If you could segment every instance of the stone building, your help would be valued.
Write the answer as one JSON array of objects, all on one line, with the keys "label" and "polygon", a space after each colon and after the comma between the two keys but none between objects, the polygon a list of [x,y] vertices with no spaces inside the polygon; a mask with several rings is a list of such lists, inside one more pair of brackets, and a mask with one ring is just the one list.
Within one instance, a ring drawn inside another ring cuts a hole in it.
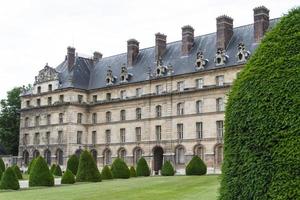
[{"label": "stone building", "polygon": [[218,172],[222,163],[223,155],[224,111],[227,95],[234,80],[257,46],[266,31],[276,23],[277,19],[269,20],[269,10],[262,6],[254,9],[254,23],[233,28],[233,19],[225,15],[221,16],[216,19],[217,32],[200,36],[194,36],[194,29],[189,25],[182,27],[182,40],[167,44],[167,36],[160,33],[155,34],[155,46],[139,50],[139,42],[134,39],[127,40],[127,53],[102,58],[102,53],[97,52],[90,58],[82,57],[78,55],[73,47],[68,47],[65,60],[55,68],[46,65],[37,75],[33,86],[30,90],[24,91],[21,97],[22,101],[20,130],[19,165],[26,166],[32,158],[42,155],[49,164],[56,163],[65,168],[68,157],[73,154],[79,155],[84,148],[90,150],[99,168],[111,164],[115,157],[120,157],[126,161],[128,165],[136,165],[137,161],[141,156],[145,157],[154,173],[158,173],[164,160],[171,160],[179,173],[194,155],[201,157],[205,162],[211,172]]}]

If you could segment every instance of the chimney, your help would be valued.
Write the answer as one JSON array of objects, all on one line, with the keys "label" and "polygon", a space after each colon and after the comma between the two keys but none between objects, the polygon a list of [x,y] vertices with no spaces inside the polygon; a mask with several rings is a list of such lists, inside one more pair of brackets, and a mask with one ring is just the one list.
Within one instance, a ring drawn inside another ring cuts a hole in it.
[{"label": "chimney", "polygon": [[254,36],[255,42],[259,42],[262,38],[267,30],[269,26],[269,11],[266,7],[262,6],[260,6],[253,9],[254,13]]},{"label": "chimney", "polygon": [[93,60],[95,65],[98,61],[99,63],[100,58],[101,60],[103,55],[99,52],[95,51],[93,54]]},{"label": "chimney", "polygon": [[217,49],[222,48],[220,49],[226,50],[226,48],[233,34],[233,20],[231,17],[224,15],[223,15],[216,18],[217,31],[216,46]]},{"label": "chimney", "polygon": [[163,34],[159,33],[156,33],[155,36],[155,60],[157,60],[164,55],[164,54],[166,50],[166,38],[167,36]]},{"label": "chimney", "polygon": [[68,69],[71,70],[71,69],[75,63],[75,49],[74,47],[70,47],[70,45],[67,49],[67,59]]},{"label": "chimney", "polygon": [[135,39],[129,39],[127,42],[127,65],[129,66],[133,66],[134,63],[138,55],[139,51],[139,42]]},{"label": "chimney", "polygon": [[194,28],[192,26],[188,25],[182,27],[182,44],[181,51],[182,55],[188,55],[193,46],[194,42]]}]

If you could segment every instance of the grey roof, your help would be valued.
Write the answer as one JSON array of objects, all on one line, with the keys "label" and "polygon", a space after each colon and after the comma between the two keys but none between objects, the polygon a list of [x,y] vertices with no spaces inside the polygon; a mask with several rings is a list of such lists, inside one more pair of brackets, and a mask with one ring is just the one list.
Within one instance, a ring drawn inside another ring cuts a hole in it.
[{"label": "grey roof", "polygon": [[[254,28],[253,24],[237,27],[233,29],[234,33],[227,47],[226,52],[229,58],[225,65],[217,66],[214,62],[214,58],[217,50],[216,47],[216,33],[206,34],[208,35],[196,36],[194,39],[194,45],[188,56],[181,56],[181,41],[172,42],[167,44],[166,52],[162,58],[164,65],[172,64],[174,72],[172,76],[182,74],[191,73],[196,71],[195,67],[196,55],[198,51],[202,51],[205,58],[209,60],[204,70],[208,70],[232,66],[239,64],[237,61],[236,55],[238,51],[237,47],[240,42],[243,42],[247,50],[253,53],[257,46],[254,40]],[[113,75],[117,77],[117,79],[114,85],[121,85],[119,76],[120,76],[122,64],[127,63],[127,53],[117,55],[103,58],[94,66],[92,60],[88,58],[77,57],[73,69],[69,72],[67,65],[67,61],[62,62],[56,69],[59,73],[59,76],[61,84],[61,88],[73,87],[83,89],[92,89],[108,87],[106,84],[106,75],[109,68],[112,70]],[[128,67],[128,73],[132,73],[132,76],[128,82],[130,83],[144,81],[152,78],[148,75],[154,72],[156,68],[155,51],[155,47],[149,47],[151,48],[140,49],[136,61],[132,67]],[[279,19],[271,19],[269,27],[272,28]]]}]

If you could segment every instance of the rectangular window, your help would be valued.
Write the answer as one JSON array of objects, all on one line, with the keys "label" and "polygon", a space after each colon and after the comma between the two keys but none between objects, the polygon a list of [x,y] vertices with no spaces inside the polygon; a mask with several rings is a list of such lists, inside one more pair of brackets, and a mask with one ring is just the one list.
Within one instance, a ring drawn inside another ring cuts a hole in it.
[{"label": "rectangular window", "polygon": [[82,144],[82,131],[77,131],[77,144]]},{"label": "rectangular window", "polygon": [[121,110],[120,113],[120,120],[122,121],[126,120],[126,111],[125,110]]},{"label": "rectangular window", "polygon": [[97,95],[93,95],[93,103],[96,103],[97,101]]},{"label": "rectangular window", "polygon": [[52,97],[48,97],[48,101],[47,99],[48,105],[52,105]]},{"label": "rectangular window", "polygon": [[41,99],[37,99],[36,102],[38,107],[42,106],[41,105]]},{"label": "rectangular window", "polygon": [[77,116],[77,123],[80,124],[82,123],[82,113],[78,113]]},{"label": "rectangular window", "polygon": [[40,94],[41,92],[41,87],[39,85],[37,88],[37,94]]},{"label": "rectangular window", "polygon": [[46,144],[50,144],[50,132],[46,132]]},{"label": "rectangular window", "polygon": [[64,102],[64,95],[60,95],[59,98],[59,102],[62,103]]},{"label": "rectangular window", "polygon": [[93,113],[92,116],[92,124],[97,124],[97,113]]},{"label": "rectangular window", "polygon": [[51,115],[49,113],[47,116],[47,125],[51,125]]},{"label": "rectangular window", "polygon": [[37,131],[37,133],[35,133],[34,140],[34,144],[36,145],[40,144],[40,135]]},{"label": "rectangular window", "polygon": [[40,116],[36,116],[35,119],[35,126],[39,126],[40,124]]},{"label": "rectangular window", "polygon": [[204,81],[203,78],[200,78],[196,80],[196,88],[201,89],[202,89],[204,85]]},{"label": "rectangular window", "polygon": [[120,98],[122,99],[126,99],[126,90],[122,90],[120,93]]},{"label": "rectangular window", "polygon": [[136,136],[136,142],[140,142],[141,140],[141,127],[137,127],[135,128]]},{"label": "rectangular window", "polygon": [[222,75],[218,76],[216,76],[216,85],[219,86],[223,86],[224,84],[224,76]]},{"label": "rectangular window", "polygon": [[184,103],[178,103],[177,106],[177,115],[184,115]]},{"label": "rectangular window", "polygon": [[120,141],[121,143],[125,143],[126,140],[125,135],[125,128],[121,128],[123,129],[120,129]]},{"label": "rectangular window", "polygon": [[136,88],[136,97],[141,97],[142,95],[142,88]]},{"label": "rectangular window", "polygon": [[28,134],[24,134],[23,141],[23,145],[27,145],[29,141],[29,135]]},{"label": "rectangular window", "polygon": [[203,123],[201,122],[196,122],[196,138],[198,139],[202,139],[203,137]]},{"label": "rectangular window", "polygon": [[111,100],[111,93],[106,93],[106,100],[109,100],[107,101]]},{"label": "rectangular window", "polygon": [[62,144],[63,142],[63,131],[58,131],[58,135],[57,140],[58,144]]},{"label": "rectangular window", "polygon": [[52,90],[52,84],[49,84],[48,87],[48,91],[51,92]]},{"label": "rectangular window", "polygon": [[223,121],[221,120],[222,121],[218,121],[216,122],[217,130],[217,138],[223,138],[223,134],[224,130]]},{"label": "rectangular window", "polygon": [[59,113],[59,124],[63,124],[64,113],[63,115],[63,113]]},{"label": "rectangular window", "polygon": [[106,142],[107,144],[111,143],[111,131],[110,130],[106,130],[105,133],[106,138]]},{"label": "rectangular window", "polygon": [[111,122],[111,112],[109,111],[107,112],[106,113],[106,122]]},{"label": "rectangular window", "polygon": [[177,83],[177,91],[184,91],[184,82],[182,81],[178,82]]},{"label": "rectangular window", "polygon": [[224,105],[223,98],[220,98],[216,99],[216,111],[221,112],[219,111],[224,111]]},{"label": "rectangular window", "polygon": [[139,120],[140,120],[142,116],[141,109],[142,108],[137,108],[136,111],[136,119]]},{"label": "rectangular window", "polygon": [[183,124],[177,124],[177,135],[178,139],[183,139]]},{"label": "rectangular window", "polygon": [[26,117],[25,119],[24,126],[25,128],[29,127],[29,117]]},{"label": "rectangular window", "polygon": [[203,112],[203,102],[200,100],[199,99],[196,103],[196,113],[198,113],[198,114]]},{"label": "rectangular window", "polygon": [[161,141],[161,126],[159,125],[155,127],[157,128],[155,129],[156,131],[156,141]]},{"label": "rectangular window", "polygon": [[83,101],[83,95],[78,95],[78,103],[82,103]]},{"label": "rectangular window", "polygon": [[162,93],[162,85],[156,85],[156,93],[157,95]]},{"label": "rectangular window", "polygon": [[96,131],[93,131],[92,134],[92,143],[93,145],[96,144]]},{"label": "rectangular window", "polygon": [[26,107],[30,107],[30,100],[27,100],[26,103]]}]

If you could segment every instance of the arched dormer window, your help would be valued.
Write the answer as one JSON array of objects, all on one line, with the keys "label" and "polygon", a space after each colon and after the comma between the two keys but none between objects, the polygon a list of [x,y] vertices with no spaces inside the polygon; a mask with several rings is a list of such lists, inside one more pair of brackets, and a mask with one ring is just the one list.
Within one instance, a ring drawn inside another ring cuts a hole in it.
[{"label": "arched dormer window", "polygon": [[221,48],[220,47],[217,51],[216,55],[215,56],[214,61],[216,64],[216,66],[224,65],[228,60],[229,58],[228,54],[227,56],[225,51],[226,50],[224,50]]},{"label": "arched dormer window", "polygon": [[165,66],[163,66],[162,58],[160,56],[157,61],[156,72],[156,76],[160,77],[161,76],[165,75],[167,72],[167,67]]},{"label": "arched dormer window", "polygon": [[113,76],[112,71],[110,68],[110,65],[109,68],[107,71],[106,79],[106,83],[107,85],[111,85],[115,83],[116,79],[116,78],[117,77]]},{"label": "arched dormer window", "polygon": [[238,52],[236,56],[238,60],[238,62],[244,62],[249,59],[250,55],[251,55],[250,51],[247,51],[245,47],[244,43],[239,43],[238,48]]},{"label": "arched dormer window", "polygon": [[210,61],[207,59],[205,59],[202,51],[199,51],[197,54],[197,56],[195,66],[196,70],[200,70],[204,69],[205,65]]},{"label": "arched dormer window", "polygon": [[132,74],[128,73],[128,72],[127,68],[125,64],[123,64],[121,68],[121,70],[120,79],[121,83],[125,83],[129,81],[129,80],[132,76]]}]

